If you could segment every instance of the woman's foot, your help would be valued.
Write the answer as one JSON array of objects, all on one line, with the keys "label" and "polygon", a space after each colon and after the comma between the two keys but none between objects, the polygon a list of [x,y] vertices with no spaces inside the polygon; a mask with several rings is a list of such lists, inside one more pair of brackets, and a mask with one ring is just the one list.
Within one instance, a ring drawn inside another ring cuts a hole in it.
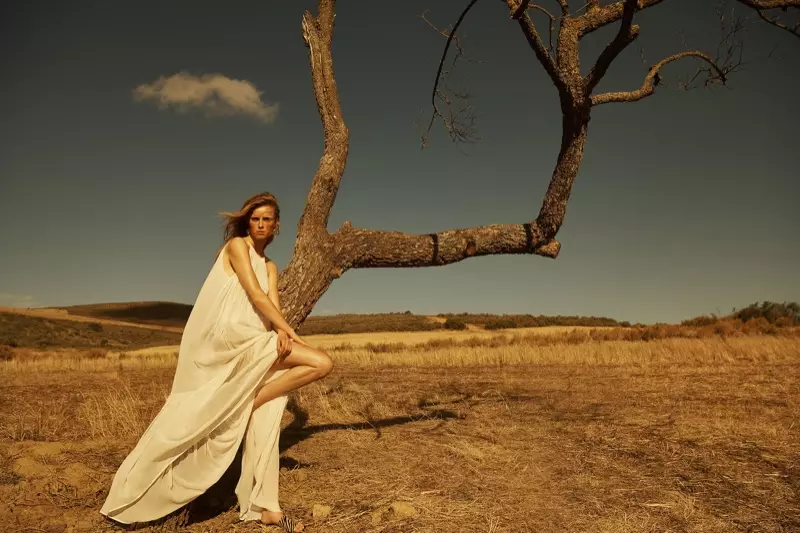
[{"label": "woman's foot", "polygon": [[266,524],[271,525],[276,525],[282,528],[287,533],[301,533],[304,529],[304,525],[296,522],[286,516],[281,512],[276,512],[264,510],[261,516],[261,521]]}]

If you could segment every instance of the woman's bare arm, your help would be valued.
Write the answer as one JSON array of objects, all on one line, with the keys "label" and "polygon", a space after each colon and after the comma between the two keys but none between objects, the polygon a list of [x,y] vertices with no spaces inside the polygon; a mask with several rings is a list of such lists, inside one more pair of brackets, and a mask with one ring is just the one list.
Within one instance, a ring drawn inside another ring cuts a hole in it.
[{"label": "woman's bare arm", "polygon": [[294,330],[284,318],[279,309],[261,288],[251,265],[249,253],[249,245],[241,238],[233,238],[227,249],[227,252],[232,266],[241,284],[254,306],[278,329],[285,330],[293,339],[297,336]]},{"label": "woman's bare arm", "polygon": [[278,311],[282,314],[282,310],[279,299],[278,286],[278,271],[277,266],[272,260],[267,261],[268,279],[269,287],[268,296]]},{"label": "woman's bare arm", "polygon": [[[278,271],[277,266],[273,261],[269,260],[267,261],[268,279],[269,289],[268,296],[278,311],[283,315],[283,311],[280,304],[278,289]],[[280,331],[274,323],[272,328],[276,331]]]}]

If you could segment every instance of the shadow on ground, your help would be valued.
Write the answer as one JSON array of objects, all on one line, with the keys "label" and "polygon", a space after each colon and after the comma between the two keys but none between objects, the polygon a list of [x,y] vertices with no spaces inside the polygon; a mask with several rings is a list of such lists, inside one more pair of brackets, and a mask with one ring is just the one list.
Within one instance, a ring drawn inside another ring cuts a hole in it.
[{"label": "shadow on ground", "polygon": [[[332,423],[308,426],[309,414],[291,395],[286,408],[294,417],[291,423],[282,430],[279,445],[281,455],[279,467],[290,469],[306,468],[311,465],[299,461],[285,454],[290,449],[306,439],[318,433],[336,430],[375,430],[376,438],[380,438],[382,428],[390,427],[428,419],[446,420],[462,418],[459,414],[453,411],[440,409],[426,410],[417,414],[351,423]],[[176,515],[181,515],[180,526],[187,525],[212,519],[236,506],[235,488],[241,471],[242,449],[241,445],[232,463],[220,479],[204,493],[185,507],[161,520],[166,520]]]}]

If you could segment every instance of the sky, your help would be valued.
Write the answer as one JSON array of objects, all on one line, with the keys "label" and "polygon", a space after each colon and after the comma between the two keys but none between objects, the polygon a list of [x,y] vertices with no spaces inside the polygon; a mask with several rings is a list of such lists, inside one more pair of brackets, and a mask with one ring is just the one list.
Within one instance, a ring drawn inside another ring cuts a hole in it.
[{"label": "sky", "polygon": [[[223,238],[220,211],[237,210],[248,196],[265,190],[276,195],[281,205],[281,233],[266,251],[282,270],[291,258],[297,224],[322,151],[322,136],[301,29],[302,12],[315,2],[50,2],[14,0],[0,7],[0,113],[0,305],[29,307],[153,300],[193,303]],[[744,65],[726,87],[688,91],[660,87],[652,97],[633,104],[607,104],[594,109],[583,161],[559,236],[563,248],[557,260],[528,255],[485,256],[434,268],[350,270],[333,283],[312,314],[410,311],[417,313],[467,312],[596,315],[637,322],[674,322],[704,313],[725,313],[756,301],[800,301],[800,228],[796,125],[800,112],[794,73],[800,66],[800,44],[795,37],[748,19]],[[444,40],[419,17],[422,13],[442,27],[454,23],[466,2],[462,1],[409,0],[380,6],[354,1],[339,2],[333,41],[334,69],[350,140],[349,159],[328,227],[332,233],[346,220],[359,227],[425,233],[495,223],[523,223],[536,217],[556,160],[560,139],[560,113],[556,91],[501,2],[478,2],[460,30],[471,63],[458,67],[478,113],[478,143],[458,147],[436,126],[427,149],[421,150],[420,125],[430,113],[430,94]],[[641,36],[613,65],[597,91],[637,89],[647,66],[688,46],[713,52],[719,35],[714,2],[671,0],[637,15]],[[584,73],[617,28],[608,28],[587,38],[582,50]],[[663,70],[668,83],[692,67],[691,61]],[[193,95],[188,104],[172,106],[176,94]]]}]

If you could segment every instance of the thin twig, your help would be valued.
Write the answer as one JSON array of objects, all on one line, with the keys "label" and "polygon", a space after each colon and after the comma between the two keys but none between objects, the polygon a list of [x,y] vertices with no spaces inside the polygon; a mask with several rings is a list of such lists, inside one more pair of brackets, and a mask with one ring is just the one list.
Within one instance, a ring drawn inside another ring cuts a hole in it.
[{"label": "thin twig", "polygon": [[[448,123],[441,113],[436,103],[437,96],[440,96],[439,85],[445,60],[451,43],[454,39],[458,28],[471,8],[476,4],[478,0],[470,0],[469,4],[465,7],[454,25],[452,30],[448,32],[444,32],[440,30],[423,17],[429,25],[435,28],[443,35],[447,34],[447,40],[439,64],[431,96],[431,103],[433,110],[426,132],[423,136],[423,148],[427,145],[427,136],[430,132],[436,117],[438,116],[445,120],[452,137],[455,135],[454,140],[461,138],[468,138],[469,127],[464,135],[454,126],[455,122]],[[471,116],[468,125],[469,126],[474,122],[474,116]],[[449,106],[450,100],[443,97],[443,101]],[[457,42],[457,48],[461,50],[460,43]],[[453,116],[451,111],[451,120]]]}]

